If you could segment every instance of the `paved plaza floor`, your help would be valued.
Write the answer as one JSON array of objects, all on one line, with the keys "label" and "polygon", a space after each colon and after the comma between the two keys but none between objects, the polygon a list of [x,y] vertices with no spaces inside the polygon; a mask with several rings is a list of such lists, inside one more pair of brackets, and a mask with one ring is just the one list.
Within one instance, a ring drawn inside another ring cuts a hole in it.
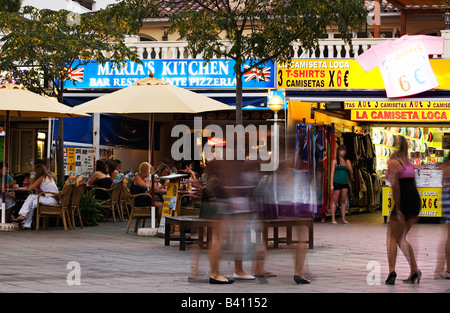
[{"label": "paved plaza floor", "polygon": [[[0,232],[0,293],[203,293],[262,293],[450,293],[450,280],[434,279],[434,270],[441,257],[441,240],[446,233],[442,225],[435,223],[417,223],[408,236],[415,250],[418,263],[423,275],[419,285],[401,283],[409,275],[409,267],[403,255],[399,253],[397,270],[398,276],[396,286],[387,286],[383,283],[388,274],[386,251],[386,234],[387,228],[380,211],[373,213],[361,213],[348,216],[349,224],[332,225],[328,219],[322,223],[318,221],[314,223],[314,248],[307,251],[305,272],[312,274],[312,282],[308,285],[298,285],[293,281],[295,246],[281,245],[278,249],[270,248],[266,251],[265,268],[278,276],[271,278],[237,282],[229,285],[212,285],[208,283],[188,283],[191,264],[192,245],[187,245],[186,251],[179,251],[178,242],[171,242],[171,246],[165,246],[163,238],[138,236],[131,230],[126,234],[126,222],[103,222],[96,226],[66,231],[60,228],[6,232]],[[234,270],[233,258],[225,257],[220,264],[222,273],[229,278]],[[199,273],[209,277],[209,264],[205,249],[200,256]],[[252,261],[244,261],[244,268],[251,273]]]}]

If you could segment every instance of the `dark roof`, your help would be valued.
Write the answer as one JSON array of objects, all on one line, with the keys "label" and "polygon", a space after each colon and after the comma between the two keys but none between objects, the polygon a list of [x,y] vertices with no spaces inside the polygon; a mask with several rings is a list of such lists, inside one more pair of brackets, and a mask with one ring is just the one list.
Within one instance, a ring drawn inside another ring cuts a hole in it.
[{"label": "dark roof", "polygon": [[[202,6],[194,1],[187,2],[182,0],[171,0],[163,1],[165,0],[160,0],[159,5],[160,17],[171,17],[181,13],[182,12],[187,9],[192,10],[201,10]],[[381,0],[381,12],[383,13],[400,12],[400,9],[388,1],[385,0]],[[404,9],[438,9],[441,7],[437,5],[407,5]],[[368,12],[374,11],[373,1],[369,0],[365,0],[365,6]]]},{"label": "dark roof", "polygon": [[[428,3],[426,2],[432,3],[439,2],[437,1],[406,1],[399,0],[397,1],[393,1],[401,4],[405,1],[405,4],[404,8],[410,10],[417,10],[432,9],[436,10],[437,9],[441,9],[441,5],[424,4],[418,5],[411,5],[407,3]],[[381,0],[381,12],[384,13],[400,12],[400,8],[396,6],[388,1],[384,0]],[[365,4],[367,11],[368,12],[372,12],[374,9],[373,1],[369,0],[365,0]]]},{"label": "dark roof", "polygon": [[160,17],[171,17],[181,13],[182,12],[187,9],[192,10],[201,10],[203,7],[199,4],[194,1],[190,1],[188,2],[181,0],[169,0],[165,1],[161,0],[162,1],[158,1],[159,5]]}]

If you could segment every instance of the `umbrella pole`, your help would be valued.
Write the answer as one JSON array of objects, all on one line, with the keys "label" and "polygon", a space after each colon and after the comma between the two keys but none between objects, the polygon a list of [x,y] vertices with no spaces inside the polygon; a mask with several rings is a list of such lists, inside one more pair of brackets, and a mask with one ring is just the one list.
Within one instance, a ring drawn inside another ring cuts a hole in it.
[{"label": "umbrella pole", "polygon": [[9,125],[9,116],[10,112],[6,110],[5,127],[4,146],[4,150],[2,176],[2,205],[1,222],[5,224],[6,210],[6,166],[8,155],[8,147]]},{"label": "umbrella pole", "polygon": [[[153,167],[154,165],[154,132],[154,113],[150,113],[150,126],[149,124],[150,132],[149,140],[150,142],[150,165],[151,163]],[[151,220],[152,228],[155,228],[155,202],[154,197],[155,199],[154,180],[154,171],[152,171],[151,176],[151,191],[152,205],[151,209],[152,211],[152,215]]]}]

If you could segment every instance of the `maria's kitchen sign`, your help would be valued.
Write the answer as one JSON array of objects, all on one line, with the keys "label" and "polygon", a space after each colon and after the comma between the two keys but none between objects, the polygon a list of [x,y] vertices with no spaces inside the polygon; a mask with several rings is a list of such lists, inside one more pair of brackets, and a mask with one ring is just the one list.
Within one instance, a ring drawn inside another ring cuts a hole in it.
[{"label": "maria's kitchen sign", "polygon": [[[213,89],[236,88],[236,79],[234,71],[235,61],[227,59],[211,59],[207,64],[204,60],[196,59],[148,59],[138,63],[131,61],[127,61],[125,66],[121,68],[116,68],[109,62],[102,64],[93,61],[84,65],[73,66],[73,69],[69,69],[70,80],[65,81],[65,88],[98,89],[123,88],[130,86],[137,80],[148,77],[149,73],[153,72],[154,77],[165,80],[179,87],[194,89]],[[266,89],[275,87],[275,67],[273,62],[269,62],[265,64],[252,69],[245,74],[243,78],[243,88],[252,89]],[[248,68],[250,64],[246,64],[243,69]]]}]

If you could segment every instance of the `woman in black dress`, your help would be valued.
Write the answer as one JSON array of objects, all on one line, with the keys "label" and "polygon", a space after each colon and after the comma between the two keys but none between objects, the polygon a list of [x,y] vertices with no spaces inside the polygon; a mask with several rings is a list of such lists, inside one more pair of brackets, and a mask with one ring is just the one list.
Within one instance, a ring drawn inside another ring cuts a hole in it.
[{"label": "woman in black dress", "polygon": [[408,158],[408,145],[406,139],[400,135],[399,140],[400,145],[398,151],[392,155],[388,163],[388,171],[386,174],[387,179],[391,182],[395,205],[391,213],[390,222],[388,229],[387,242],[387,249],[389,268],[389,276],[385,283],[391,285],[395,284],[396,274],[395,269],[397,254],[397,247],[399,247],[408,261],[411,271],[410,276],[403,282],[412,284],[416,282],[419,284],[422,274],[417,265],[413,250],[406,237],[411,227],[417,220],[421,208],[420,197],[416,186],[415,179],[414,167]]}]

